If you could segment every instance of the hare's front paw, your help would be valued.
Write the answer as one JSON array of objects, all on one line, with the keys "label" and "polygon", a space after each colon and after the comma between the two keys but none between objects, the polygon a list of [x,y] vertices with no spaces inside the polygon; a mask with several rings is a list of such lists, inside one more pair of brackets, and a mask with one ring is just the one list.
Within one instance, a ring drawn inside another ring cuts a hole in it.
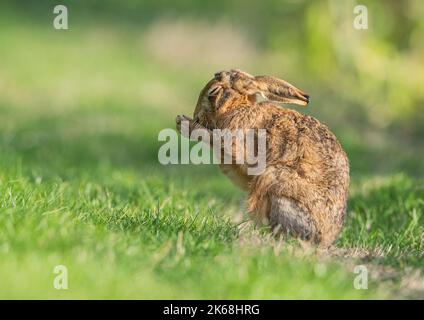
[{"label": "hare's front paw", "polygon": [[[190,133],[192,130],[192,124],[193,120],[190,118],[184,115],[178,115],[175,120],[176,122],[176,128],[178,132],[188,138],[189,138]],[[187,122],[188,124],[187,128],[190,130],[181,130],[182,128],[182,124],[183,122]]]},{"label": "hare's front paw", "polygon": [[184,115],[178,115],[176,118],[176,128],[179,133],[183,136],[190,139],[191,138],[190,136],[194,130],[199,131],[202,136],[209,136],[213,133],[210,130],[204,127],[196,121],[191,118]]}]

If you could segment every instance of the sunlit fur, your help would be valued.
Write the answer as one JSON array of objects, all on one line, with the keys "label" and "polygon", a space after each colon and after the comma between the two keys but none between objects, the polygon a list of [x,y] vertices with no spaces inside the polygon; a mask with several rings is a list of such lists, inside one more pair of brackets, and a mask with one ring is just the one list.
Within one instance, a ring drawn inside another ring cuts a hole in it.
[{"label": "sunlit fur", "polygon": [[[184,116],[177,117],[177,128],[183,118],[191,121],[191,127],[202,127],[209,131],[214,128],[225,129],[255,129],[262,128],[267,130],[267,165],[265,171],[258,176],[248,176],[246,164],[221,164],[220,168],[235,184],[248,192],[247,209],[252,218],[261,223],[266,222],[283,233],[298,237],[327,248],[336,240],[342,229],[345,216],[349,182],[349,164],[345,153],[332,132],[324,125],[314,118],[291,109],[281,107],[281,103],[293,103],[305,106],[309,101],[309,96],[285,81],[273,77],[265,76],[254,77],[239,70],[218,72],[201,92],[192,119]],[[234,147],[232,157],[236,158]]]}]

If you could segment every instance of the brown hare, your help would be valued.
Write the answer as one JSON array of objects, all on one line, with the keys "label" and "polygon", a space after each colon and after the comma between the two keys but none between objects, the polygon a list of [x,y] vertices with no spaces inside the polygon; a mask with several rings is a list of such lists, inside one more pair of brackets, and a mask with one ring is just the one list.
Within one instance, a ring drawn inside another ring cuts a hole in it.
[{"label": "brown hare", "polygon": [[323,247],[329,247],[337,238],[343,227],[346,210],[349,181],[349,163],[346,155],[333,133],[324,125],[312,117],[290,109],[282,108],[281,104],[296,104],[304,106],[308,104],[309,96],[285,81],[269,76],[253,76],[238,70],[218,72],[201,92],[194,113],[193,119],[185,116],[176,116],[177,130],[181,130],[181,121],[188,120],[190,130],[202,129],[213,135],[213,129],[266,129],[266,168],[260,175],[248,175],[246,164],[220,164],[221,170],[236,184],[248,192],[247,211],[254,220],[268,223],[275,229]]}]

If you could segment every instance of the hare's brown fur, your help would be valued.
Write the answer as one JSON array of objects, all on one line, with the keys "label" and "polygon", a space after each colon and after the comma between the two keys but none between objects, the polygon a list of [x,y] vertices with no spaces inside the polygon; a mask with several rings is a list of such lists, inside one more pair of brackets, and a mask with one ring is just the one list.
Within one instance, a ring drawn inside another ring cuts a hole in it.
[{"label": "hare's brown fur", "polygon": [[[309,98],[301,91],[287,83],[273,77],[254,77],[240,71],[218,73],[201,92],[194,116],[194,121],[207,130],[216,128],[223,129],[266,129],[267,137],[266,169],[262,174],[255,176],[247,174],[247,165],[231,164],[221,164],[220,168],[235,184],[248,191],[247,210],[256,221],[266,221],[283,232],[309,240],[322,246],[329,246],[338,236],[344,223],[349,181],[349,166],[347,158],[336,138],[328,128],[312,117],[293,110],[279,107],[271,101],[306,104]],[[259,102],[254,98],[259,94],[265,98],[263,102]],[[210,91],[218,85],[218,90]]]}]

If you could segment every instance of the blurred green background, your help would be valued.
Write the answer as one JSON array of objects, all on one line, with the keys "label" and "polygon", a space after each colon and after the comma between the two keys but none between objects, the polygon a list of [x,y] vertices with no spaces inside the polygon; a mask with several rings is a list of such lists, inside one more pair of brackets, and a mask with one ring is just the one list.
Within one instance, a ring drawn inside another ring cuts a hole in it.
[{"label": "blurred green background", "polygon": [[[81,273],[80,288],[63,297],[136,297],[279,298],[362,297],[358,291],[352,291],[349,272],[336,263],[337,272],[330,275],[317,271],[315,257],[305,263],[275,255],[276,242],[261,244],[266,253],[238,253],[241,237],[233,216],[243,216],[242,195],[212,166],[161,166],[157,160],[157,134],[161,129],[173,127],[176,114],[192,114],[200,90],[216,71],[237,67],[253,74],[269,74],[285,79],[309,94],[312,101],[307,109],[296,109],[310,114],[329,126],[339,139],[350,159],[352,180],[351,212],[346,231],[338,243],[339,247],[384,251],[373,263],[402,269],[422,266],[423,237],[424,113],[424,7],[421,1],[340,1],[332,0],[304,1],[189,0],[175,1],[154,0],[94,1],[9,1],[3,0],[0,5],[0,214],[0,237],[0,294],[5,297],[58,297],[49,281],[33,280],[52,277],[50,264],[65,260]],[[69,30],[53,29],[53,9],[59,3],[68,7]],[[354,7],[358,4],[366,5],[368,12],[368,30],[353,29]],[[90,275],[104,270],[103,287],[90,295],[85,291],[99,284]],[[134,287],[141,268],[150,289],[145,292]],[[200,284],[204,277],[205,284],[199,289],[186,288],[182,283]],[[363,296],[382,297],[376,287]],[[160,220],[159,210],[166,210],[169,215]],[[220,270],[229,276],[219,283]],[[156,259],[170,262],[164,268]],[[400,272],[396,285],[404,281]],[[156,258],[165,249],[164,257]]]},{"label": "blurred green background", "polygon": [[369,29],[356,31],[353,27],[355,1],[231,1],[219,0],[211,2],[188,1],[110,1],[65,1],[69,11],[69,31],[55,30],[52,26],[54,1],[3,1],[1,25],[2,32],[1,69],[1,104],[12,104],[25,108],[39,104],[55,113],[59,109],[71,112],[84,105],[88,109],[94,105],[112,105],[118,109],[126,105],[135,105],[139,112],[153,113],[168,120],[168,126],[173,126],[173,116],[179,112],[192,113],[198,92],[215,71],[231,68],[239,68],[255,74],[273,74],[289,81],[311,94],[312,102],[307,111],[331,127],[343,143],[352,159],[352,174],[402,171],[421,176],[424,171],[422,158],[424,122],[424,68],[423,64],[424,8],[419,1],[362,1],[368,8]]}]

